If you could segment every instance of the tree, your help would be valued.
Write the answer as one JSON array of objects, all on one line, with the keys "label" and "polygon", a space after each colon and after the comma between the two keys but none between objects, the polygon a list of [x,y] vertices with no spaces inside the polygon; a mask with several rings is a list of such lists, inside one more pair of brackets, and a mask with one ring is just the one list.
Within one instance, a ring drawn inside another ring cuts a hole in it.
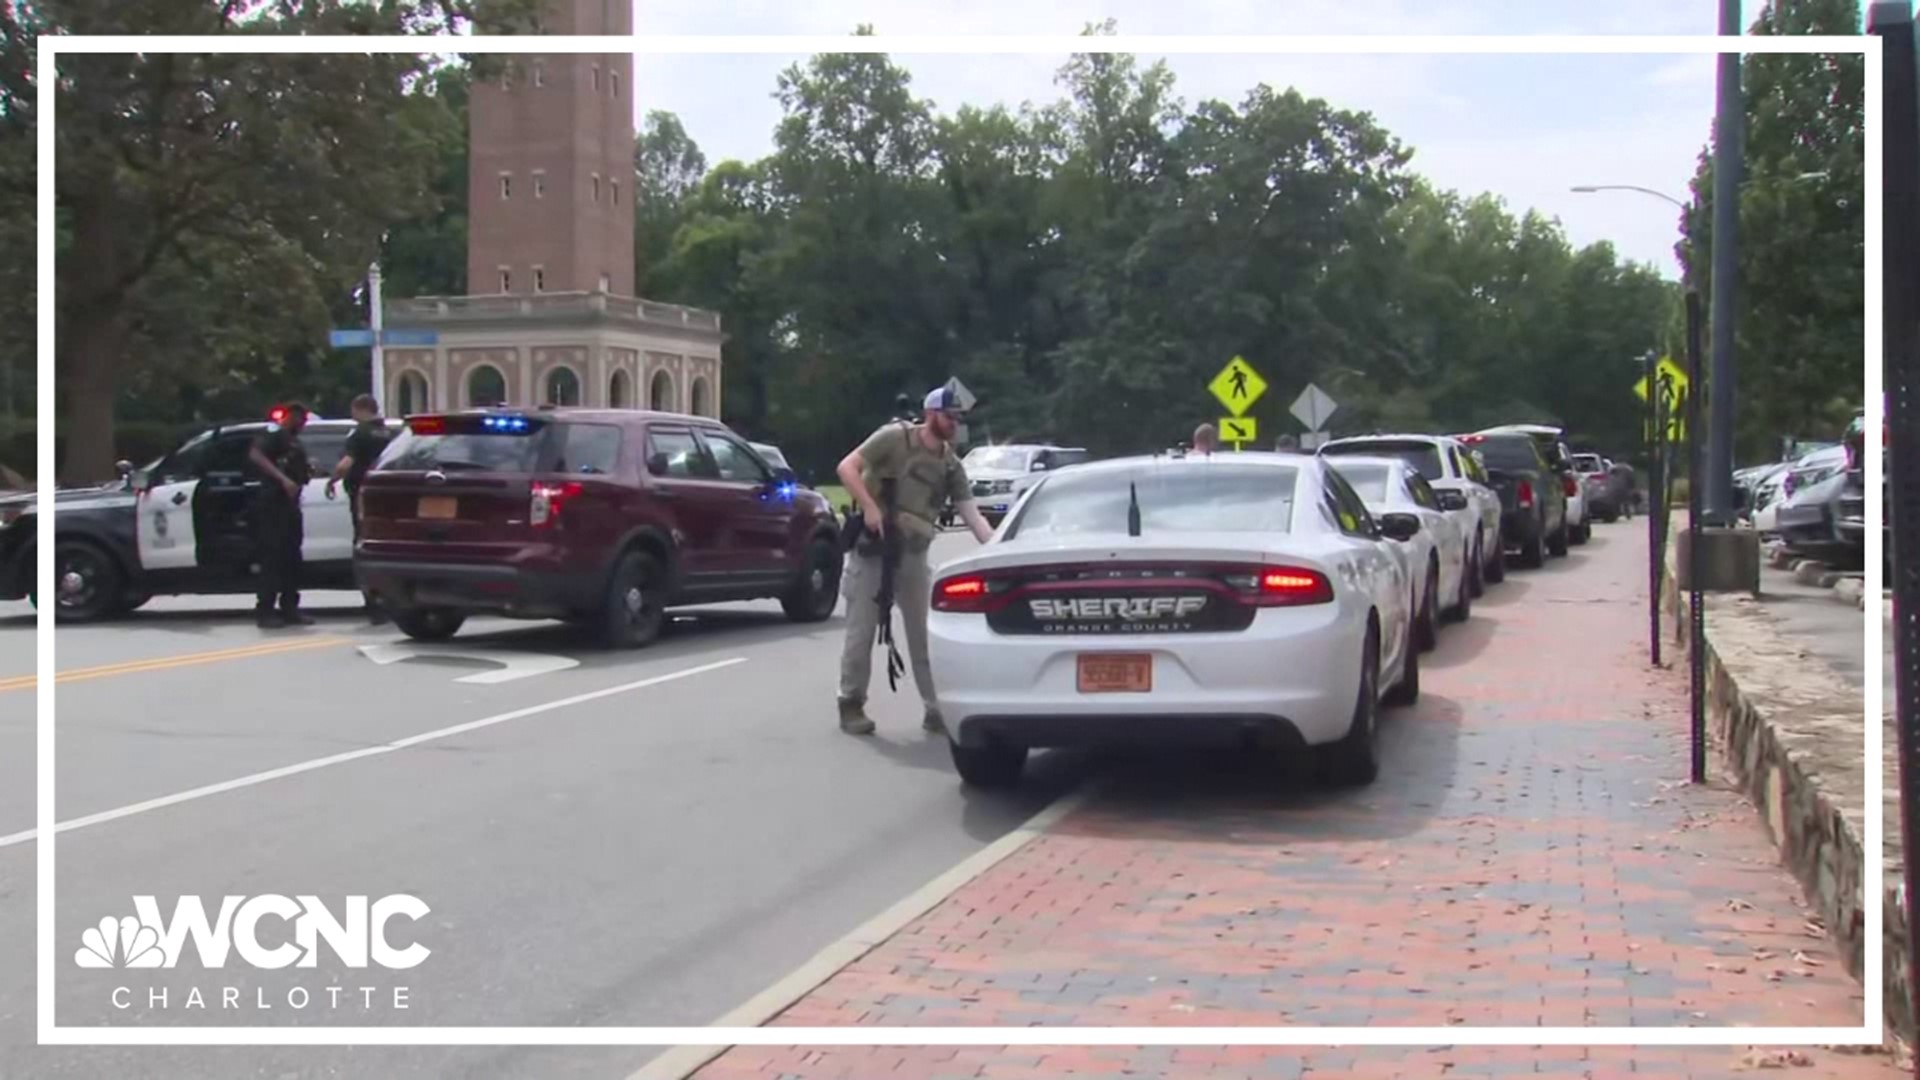
[{"label": "tree", "polygon": [[[259,252],[278,279],[270,284],[293,309],[227,344],[271,372],[279,361],[262,335],[290,332],[317,337],[325,328],[315,316],[360,277],[388,228],[427,209],[434,142],[427,79],[434,61],[413,55],[76,55],[58,77],[62,114],[57,140],[58,204],[72,220],[73,246],[61,264],[58,354],[68,451],[61,473],[69,480],[111,475],[115,408],[124,371],[146,359],[134,347],[153,338],[142,327],[165,273],[241,251]],[[134,7],[55,2],[44,5],[49,28],[68,32],[417,34],[475,26],[472,4],[460,0],[397,0],[379,5],[327,3],[208,2]],[[487,5],[488,27],[526,23],[533,0],[503,0]]]},{"label": "tree", "polygon": [[[1736,433],[1736,452],[1769,453],[1783,435],[1806,437],[1837,434],[1858,402],[1864,339],[1864,59],[1856,54],[1755,54],[1742,65],[1747,121],[1743,185],[1740,194],[1740,300],[1736,323],[1740,428]],[[1857,0],[1769,0],[1752,26],[1755,34],[1856,34],[1860,28]],[[1689,254],[1710,313],[1713,185],[1712,155],[1703,151],[1692,187],[1699,209],[1687,217],[1681,254]]]},{"label": "tree", "polygon": [[678,117],[669,111],[650,110],[636,139],[634,189],[636,217],[636,281],[642,294],[647,294],[655,268],[668,257],[676,232],[685,219],[688,200],[696,193],[708,167],[705,156],[684,129]]}]

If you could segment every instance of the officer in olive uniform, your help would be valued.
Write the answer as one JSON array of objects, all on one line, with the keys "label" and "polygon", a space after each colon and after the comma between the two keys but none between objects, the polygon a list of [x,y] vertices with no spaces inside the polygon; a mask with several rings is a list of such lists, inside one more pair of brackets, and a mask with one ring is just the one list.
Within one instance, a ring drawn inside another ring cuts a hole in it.
[{"label": "officer in olive uniform", "polygon": [[308,411],[302,403],[290,403],[284,407],[284,417],[256,438],[248,456],[262,483],[252,508],[261,576],[257,594],[257,623],[263,630],[293,625],[311,625],[315,620],[299,610],[298,585],[304,529],[300,500],[305,485],[312,477],[311,465],[298,436],[308,420]]},{"label": "officer in olive uniform", "polygon": [[[344,485],[349,504],[356,549],[361,535],[361,513],[360,491],[365,478],[392,437],[384,418],[380,415],[377,402],[370,394],[361,394],[353,400],[349,409],[356,424],[346,441],[343,455],[328,480],[325,490],[328,499],[334,498],[337,487]],[[376,625],[384,624],[388,617],[371,596],[366,595],[368,618]]]},{"label": "officer in olive uniform", "polygon": [[848,553],[842,587],[847,600],[846,629],[838,692],[840,729],[849,734],[871,735],[876,727],[865,711],[879,612],[877,603],[883,570],[879,544],[887,519],[879,498],[883,481],[894,481],[895,503],[892,527],[898,530],[899,559],[895,571],[895,599],[903,621],[914,680],[925,708],[923,726],[929,733],[945,730],[936,703],[928,653],[928,611],[931,594],[929,552],[944,505],[949,503],[982,544],[994,532],[975,507],[966,473],[952,447],[962,440],[965,409],[952,382],[927,394],[922,423],[899,419],[882,427],[841,461],[837,470],[870,537]]}]

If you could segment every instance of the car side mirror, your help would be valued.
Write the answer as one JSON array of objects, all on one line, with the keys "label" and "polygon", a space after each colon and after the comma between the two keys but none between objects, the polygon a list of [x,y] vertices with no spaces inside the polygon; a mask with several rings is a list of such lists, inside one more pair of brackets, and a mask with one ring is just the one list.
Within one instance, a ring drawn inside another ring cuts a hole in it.
[{"label": "car side mirror", "polygon": [[129,489],[137,493],[149,490],[152,486],[152,478],[148,471],[143,470],[129,472],[126,477]]},{"label": "car side mirror", "polygon": [[1050,464],[1044,459],[1034,460],[1030,468],[1030,472],[1043,472],[1050,470]]},{"label": "car side mirror", "polygon": [[1416,515],[1404,513],[1389,513],[1381,516],[1379,523],[1381,534],[1386,537],[1401,542],[1411,541],[1420,531],[1421,527],[1420,520]]},{"label": "car side mirror", "polygon": [[1438,504],[1441,509],[1451,511],[1463,510],[1468,508],[1468,500],[1464,493],[1449,489],[1436,491]]},{"label": "car side mirror", "polygon": [[133,464],[129,460],[122,459],[115,462],[115,467],[117,475],[124,479],[130,477],[134,470]]},{"label": "car side mirror", "polygon": [[777,489],[794,487],[798,485],[797,475],[789,468],[773,468],[770,487]]},{"label": "car side mirror", "polygon": [[654,476],[663,476],[667,475],[669,467],[667,455],[663,452],[656,452],[648,457],[646,465],[650,474]]}]

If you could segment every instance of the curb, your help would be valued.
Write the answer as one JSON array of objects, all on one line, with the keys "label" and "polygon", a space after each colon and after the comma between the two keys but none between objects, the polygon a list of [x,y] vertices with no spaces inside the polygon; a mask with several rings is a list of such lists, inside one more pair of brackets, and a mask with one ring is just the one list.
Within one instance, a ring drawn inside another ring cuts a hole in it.
[{"label": "curb", "polygon": [[[932,880],[843,937],[822,949],[811,959],[708,1026],[713,1027],[761,1027],[947,899],[965,885],[1015,853],[1098,795],[1099,783],[1091,782],[1054,801],[1021,825]],[[732,1043],[676,1045],[628,1076],[627,1080],[684,1080],[732,1048]]]},{"label": "curb", "polygon": [[1853,577],[1843,577],[1832,586],[1833,598],[1839,602],[1864,608],[1865,584],[1862,579]]}]

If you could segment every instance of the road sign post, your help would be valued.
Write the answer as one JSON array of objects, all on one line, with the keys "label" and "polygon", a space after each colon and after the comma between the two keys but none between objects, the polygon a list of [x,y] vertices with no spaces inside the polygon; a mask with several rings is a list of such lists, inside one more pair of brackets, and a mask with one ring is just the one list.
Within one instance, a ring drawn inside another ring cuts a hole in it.
[{"label": "road sign post", "polygon": [[1657,668],[1661,661],[1661,637],[1662,559],[1659,521],[1655,511],[1656,495],[1661,490],[1659,456],[1660,434],[1658,400],[1656,396],[1644,392],[1644,388],[1653,385],[1657,370],[1657,355],[1650,349],[1644,359],[1645,374],[1640,384],[1640,395],[1646,405],[1645,427],[1644,431],[1647,462],[1647,516],[1650,588],[1650,662]]},{"label": "road sign post", "polygon": [[370,326],[372,331],[370,375],[371,391],[377,401],[384,401],[384,359],[382,345],[383,314],[382,309],[382,274],[377,260],[371,266],[368,275],[370,308]]},{"label": "road sign post", "polygon": [[[1688,520],[1687,569],[1689,589],[1689,658],[1691,781],[1696,784],[1706,783],[1705,678],[1705,642],[1702,586],[1703,562],[1701,538],[1703,495],[1701,478],[1704,456],[1698,436],[1699,403],[1697,394],[1683,391],[1686,429],[1697,434],[1685,443],[1688,456]],[[1697,291],[1689,290],[1685,297],[1686,349],[1689,385],[1695,385],[1700,372],[1701,298]]]}]

